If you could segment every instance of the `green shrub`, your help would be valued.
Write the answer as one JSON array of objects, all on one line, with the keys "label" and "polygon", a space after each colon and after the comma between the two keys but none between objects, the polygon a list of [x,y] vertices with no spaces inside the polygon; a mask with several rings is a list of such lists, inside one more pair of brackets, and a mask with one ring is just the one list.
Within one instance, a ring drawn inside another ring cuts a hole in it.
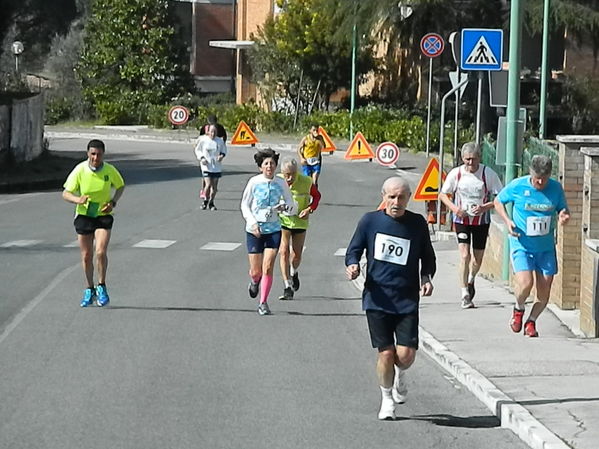
[{"label": "green shrub", "polygon": [[58,123],[66,121],[72,118],[73,103],[69,98],[63,97],[50,97],[45,100],[45,123],[49,125],[54,125]]}]

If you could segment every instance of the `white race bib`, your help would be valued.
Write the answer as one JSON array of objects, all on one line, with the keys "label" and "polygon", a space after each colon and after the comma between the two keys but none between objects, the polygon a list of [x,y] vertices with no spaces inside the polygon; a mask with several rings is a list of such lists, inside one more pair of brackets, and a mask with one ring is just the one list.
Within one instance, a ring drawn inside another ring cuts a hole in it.
[{"label": "white race bib", "polygon": [[320,161],[319,157],[311,157],[306,159],[308,165],[313,166],[313,165],[317,165]]},{"label": "white race bib", "polygon": [[406,239],[385,234],[377,233],[374,246],[374,258],[377,260],[384,261],[400,265],[406,265],[410,248],[410,241]]},{"label": "white race bib", "polygon": [[531,217],[527,217],[526,226],[526,236],[540,236],[547,235],[550,230],[551,220],[551,216],[535,216]]}]

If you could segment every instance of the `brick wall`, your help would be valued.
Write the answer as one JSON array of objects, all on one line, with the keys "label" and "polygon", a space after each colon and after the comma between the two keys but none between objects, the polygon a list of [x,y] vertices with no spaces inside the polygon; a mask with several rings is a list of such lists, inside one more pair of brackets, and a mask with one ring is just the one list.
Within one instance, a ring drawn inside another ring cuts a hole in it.
[{"label": "brick wall", "polygon": [[595,294],[595,290],[597,271],[599,264],[599,240],[586,239],[582,252],[581,286],[580,307],[580,329],[588,337],[599,337],[599,328],[594,310],[597,306],[596,301],[599,301]]}]

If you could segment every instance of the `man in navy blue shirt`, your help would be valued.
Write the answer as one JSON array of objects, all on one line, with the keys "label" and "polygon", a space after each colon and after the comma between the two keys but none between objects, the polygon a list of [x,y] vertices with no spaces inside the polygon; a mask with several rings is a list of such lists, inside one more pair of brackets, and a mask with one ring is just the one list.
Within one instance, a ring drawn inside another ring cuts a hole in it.
[{"label": "man in navy blue shirt", "polygon": [[363,294],[363,309],[366,313],[372,346],[378,349],[377,373],[382,394],[381,408],[378,415],[378,419],[395,419],[395,404],[405,402],[407,391],[403,372],[410,367],[414,361],[418,347],[418,309],[420,296],[431,296],[433,289],[431,279],[436,270],[436,258],[430,239],[427,223],[423,217],[406,209],[411,193],[409,183],[401,177],[390,177],[383,183],[382,192],[385,209],[366,213],[360,221],[347,249],[345,260],[347,278],[356,279],[360,273],[360,260],[365,250],[366,254],[366,270]]}]

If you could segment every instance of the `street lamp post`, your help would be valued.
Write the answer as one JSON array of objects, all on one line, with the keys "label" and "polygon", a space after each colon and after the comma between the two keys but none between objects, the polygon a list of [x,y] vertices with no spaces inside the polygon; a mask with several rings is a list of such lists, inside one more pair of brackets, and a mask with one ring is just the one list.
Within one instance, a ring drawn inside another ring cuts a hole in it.
[{"label": "street lamp post", "polygon": [[24,49],[23,43],[19,41],[15,41],[12,45],[12,51],[15,57],[15,71],[18,76],[19,73],[19,56],[23,53]]},{"label": "street lamp post", "polygon": [[548,67],[549,34],[550,0],[544,0],[543,28],[542,47],[542,58],[540,79],[541,83],[540,94],[539,123],[539,138],[544,139],[546,135],[546,111],[547,99]]}]

